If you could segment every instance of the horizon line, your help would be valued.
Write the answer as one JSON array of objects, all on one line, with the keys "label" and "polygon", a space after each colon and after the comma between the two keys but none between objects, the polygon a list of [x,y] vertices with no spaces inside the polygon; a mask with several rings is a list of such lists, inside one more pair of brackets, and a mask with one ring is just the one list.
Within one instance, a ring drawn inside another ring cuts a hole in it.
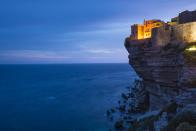
[{"label": "horizon line", "polygon": [[124,62],[118,62],[104,63],[98,62],[100,63],[0,63],[0,65],[64,65],[79,64],[130,64],[127,62],[128,63]]}]

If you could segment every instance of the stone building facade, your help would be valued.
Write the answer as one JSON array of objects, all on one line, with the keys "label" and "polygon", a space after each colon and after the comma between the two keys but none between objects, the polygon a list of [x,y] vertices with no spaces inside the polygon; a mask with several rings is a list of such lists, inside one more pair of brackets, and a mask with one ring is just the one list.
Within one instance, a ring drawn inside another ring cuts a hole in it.
[{"label": "stone building facade", "polygon": [[133,40],[145,39],[150,38],[151,38],[152,34],[152,29],[154,28],[163,26],[165,23],[163,21],[159,20],[144,20],[144,23],[142,24],[135,24],[131,26],[131,34],[130,38]]},{"label": "stone building facade", "polygon": [[152,31],[152,44],[155,46],[163,46],[171,42],[173,43],[177,43],[181,42],[186,43],[192,43],[196,42],[196,22],[190,22],[188,23],[183,24],[179,24],[172,26],[165,26],[158,28],[154,28]]}]

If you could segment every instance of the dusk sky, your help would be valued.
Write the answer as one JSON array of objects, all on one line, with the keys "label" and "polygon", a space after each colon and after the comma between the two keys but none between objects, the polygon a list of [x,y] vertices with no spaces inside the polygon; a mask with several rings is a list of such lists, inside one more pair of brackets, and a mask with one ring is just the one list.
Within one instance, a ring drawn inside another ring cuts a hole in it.
[{"label": "dusk sky", "polygon": [[196,0],[119,0],[0,0],[0,64],[26,64],[54,63],[111,63],[128,62],[128,55],[123,45],[125,37],[130,36],[130,25],[134,23],[142,23],[144,19],[160,19],[167,21],[176,16],[181,12],[185,10],[196,10]]}]

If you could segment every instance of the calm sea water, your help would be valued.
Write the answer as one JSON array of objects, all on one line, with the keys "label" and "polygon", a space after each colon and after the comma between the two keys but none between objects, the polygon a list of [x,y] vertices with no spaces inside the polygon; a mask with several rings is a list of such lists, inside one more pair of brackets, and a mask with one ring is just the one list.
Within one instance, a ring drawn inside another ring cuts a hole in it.
[{"label": "calm sea water", "polygon": [[130,85],[136,77],[135,73],[128,64],[70,64],[66,65],[0,65],[0,131],[108,131],[108,122],[106,118],[106,110],[117,104],[117,100],[120,98],[120,94]]}]

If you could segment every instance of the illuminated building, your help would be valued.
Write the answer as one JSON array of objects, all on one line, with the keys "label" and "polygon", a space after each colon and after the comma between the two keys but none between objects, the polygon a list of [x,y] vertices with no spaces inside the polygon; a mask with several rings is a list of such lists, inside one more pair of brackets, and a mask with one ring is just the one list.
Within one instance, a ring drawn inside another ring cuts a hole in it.
[{"label": "illuminated building", "polygon": [[165,23],[163,21],[159,20],[144,20],[144,23],[142,24],[135,24],[131,26],[131,31],[132,33],[130,38],[133,40],[144,39],[151,38],[152,33],[152,29],[158,27],[163,26]]}]

